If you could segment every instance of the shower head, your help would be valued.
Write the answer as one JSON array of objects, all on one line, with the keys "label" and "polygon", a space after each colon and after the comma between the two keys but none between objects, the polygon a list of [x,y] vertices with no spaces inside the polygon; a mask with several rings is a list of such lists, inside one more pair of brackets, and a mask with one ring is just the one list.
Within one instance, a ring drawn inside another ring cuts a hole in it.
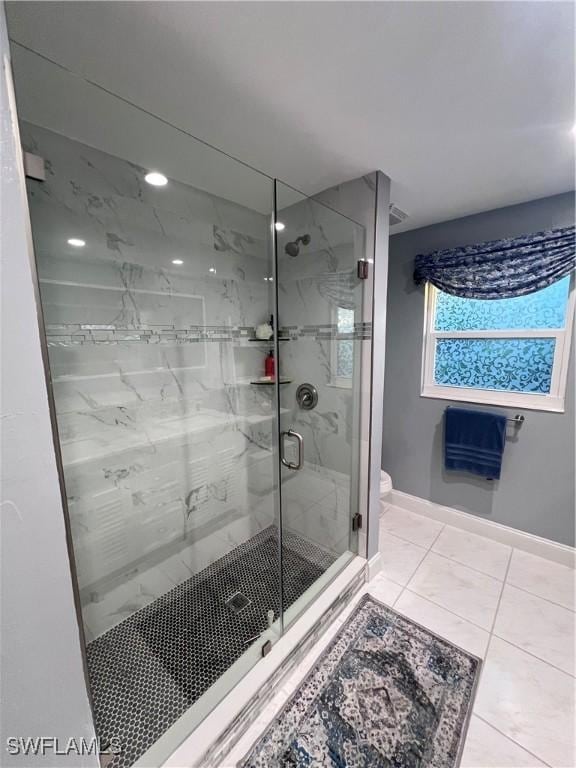
[{"label": "shower head", "polygon": [[294,257],[298,256],[299,252],[299,246],[298,242],[288,242],[285,246],[285,253],[290,256]]},{"label": "shower head", "polygon": [[292,257],[298,256],[300,251],[300,243],[306,246],[310,244],[311,238],[309,234],[304,234],[304,235],[297,237],[295,241],[287,242],[284,249],[286,254]]}]

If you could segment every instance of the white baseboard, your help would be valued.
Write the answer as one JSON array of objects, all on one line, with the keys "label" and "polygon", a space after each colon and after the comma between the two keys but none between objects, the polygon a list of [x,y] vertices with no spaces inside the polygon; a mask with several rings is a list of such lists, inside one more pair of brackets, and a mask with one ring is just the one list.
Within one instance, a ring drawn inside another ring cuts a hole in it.
[{"label": "white baseboard", "polygon": [[401,491],[393,490],[383,503],[390,503],[394,505],[441,522],[445,523],[550,560],[566,566],[574,568],[576,559],[576,550],[572,547],[565,545],[488,520],[479,517],[475,515],[435,503]]},{"label": "white baseboard", "polygon": [[366,574],[366,580],[369,582],[378,575],[382,569],[382,557],[380,552],[379,552],[371,558],[367,563]]}]

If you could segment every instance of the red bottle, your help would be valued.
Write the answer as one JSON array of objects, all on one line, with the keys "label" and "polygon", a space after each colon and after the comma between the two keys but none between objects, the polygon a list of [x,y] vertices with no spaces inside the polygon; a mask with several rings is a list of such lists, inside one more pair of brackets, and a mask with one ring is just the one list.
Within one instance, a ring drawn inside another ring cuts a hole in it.
[{"label": "red bottle", "polygon": [[275,360],[274,355],[272,349],[269,353],[265,359],[265,376],[274,379],[275,375]]}]

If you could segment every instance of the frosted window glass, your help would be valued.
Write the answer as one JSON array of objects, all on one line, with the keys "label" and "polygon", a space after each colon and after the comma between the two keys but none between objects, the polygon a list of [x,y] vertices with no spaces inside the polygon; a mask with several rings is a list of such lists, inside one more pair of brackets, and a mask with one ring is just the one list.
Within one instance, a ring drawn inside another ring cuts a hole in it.
[{"label": "frosted window glass", "polygon": [[[353,368],[353,339],[341,339],[337,341],[337,353],[336,376],[339,378],[352,378]],[[337,313],[337,329],[338,333],[352,333],[354,330],[354,310],[347,309],[339,307]]]},{"label": "frosted window glass", "polygon": [[544,289],[525,296],[504,299],[488,300],[461,298],[438,291],[436,305],[435,330],[440,331],[493,330],[564,328],[565,322],[566,306],[569,292],[570,276],[567,276]]},{"label": "frosted window glass", "polygon": [[489,390],[510,391],[546,394],[550,392],[555,343],[553,338],[535,338],[533,339],[438,339],[436,343],[434,378],[436,384],[443,386],[472,388]]}]

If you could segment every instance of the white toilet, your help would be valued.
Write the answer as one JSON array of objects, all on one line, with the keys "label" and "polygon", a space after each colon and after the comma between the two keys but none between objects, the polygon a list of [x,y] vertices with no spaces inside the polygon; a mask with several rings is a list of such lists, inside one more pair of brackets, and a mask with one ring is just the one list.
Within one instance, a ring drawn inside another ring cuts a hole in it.
[{"label": "white toilet", "polygon": [[380,479],[380,498],[383,503],[389,503],[389,498],[391,493],[393,489],[392,483],[391,476],[383,470],[381,470]]}]

